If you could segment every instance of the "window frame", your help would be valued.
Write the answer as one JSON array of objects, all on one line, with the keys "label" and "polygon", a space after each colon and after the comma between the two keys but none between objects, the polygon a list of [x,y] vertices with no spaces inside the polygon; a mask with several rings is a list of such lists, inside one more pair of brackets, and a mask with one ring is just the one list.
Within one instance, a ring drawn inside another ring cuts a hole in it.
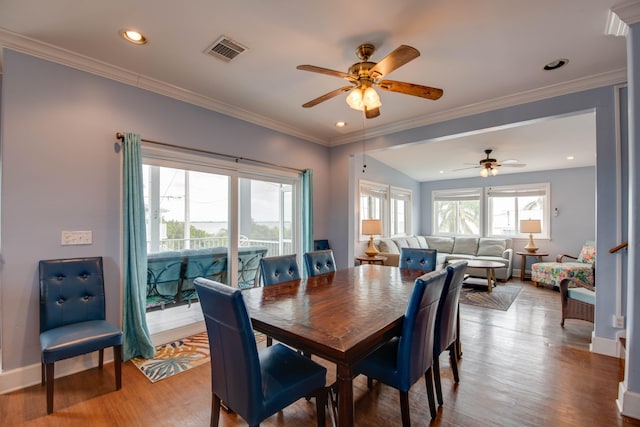
[{"label": "window frame", "polygon": [[[370,239],[368,235],[363,235],[361,227],[363,219],[380,219],[382,223],[382,232],[381,237],[390,237],[410,235],[413,229],[413,190],[388,184],[360,179],[358,185],[358,212],[357,217],[358,221],[357,228],[360,242]],[[393,216],[396,212],[392,212],[392,204],[395,200],[402,200],[406,202],[405,211],[405,231],[401,234],[392,234],[396,229],[392,224],[392,220],[396,225],[397,221]],[[380,204],[373,216],[371,213],[372,205],[370,201],[365,212],[362,204],[364,194],[373,197],[379,196]]]},{"label": "window frame", "polygon": [[[503,237],[518,239],[529,239],[529,233],[520,233],[520,220],[529,218],[519,218],[520,210],[517,202],[517,198],[535,195],[535,193],[541,192],[543,199],[541,218],[532,218],[541,220],[541,233],[536,233],[536,239],[551,239],[550,223],[551,215],[551,190],[549,181],[540,183],[535,183],[512,185],[495,186],[485,187],[485,194],[486,202],[485,230],[488,237]],[[515,216],[515,223],[516,233],[512,235],[506,234],[493,234],[489,232],[492,230],[492,220],[493,216],[490,211],[492,207],[491,193],[503,193],[501,194],[513,193],[512,197],[516,197]]]},{"label": "window frame", "polygon": [[[480,236],[484,235],[484,196],[483,187],[470,187],[466,188],[432,190],[432,232],[434,235],[447,236]],[[452,232],[440,232],[438,224],[439,215],[436,209],[438,201],[442,201],[445,199],[450,199],[453,201],[465,201],[478,200],[479,205],[478,224],[477,222],[478,234],[468,234],[458,233],[457,230]]]}]

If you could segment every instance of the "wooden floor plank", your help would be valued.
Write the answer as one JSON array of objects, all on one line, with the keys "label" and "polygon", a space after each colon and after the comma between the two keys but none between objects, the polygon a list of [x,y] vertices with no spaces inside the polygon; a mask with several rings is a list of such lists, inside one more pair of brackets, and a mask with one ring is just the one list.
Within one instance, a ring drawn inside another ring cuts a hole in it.
[{"label": "wooden floor plank", "polygon": [[[444,403],[434,421],[430,420],[424,381],[417,383],[409,393],[412,425],[420,426],[640,426],[640,421],[621,417],[616,406],[618,385],[624,374],[618,359],[590,353],[588,349],[593,325],[584,321],[567,320],[564,330],[560,326],[559,292],[525,283],[522,292],[507,312],[465,305],[461,305],[463,357],[459,365],[461,382],[454,385],[447,355],[441,357]],[[114,391],[113,366],[108,364],[103,371],[95,369],[58,379],[55,386],[55,413],[47,417],[44,388],[37,386],[0,396],[0,424],[8,426],[209,426],[210,396],[210,367],[206,364],[165,380],[152,384],[128,361],[123,367],[123,389]],[[372,390],[367,390],[365,378],[359,377],[354,382],[357,426],[397,426],[400,422],[398,391],[375,382]],[[315,426],[315,403],[303,400],[262,422],[263,426]],[[239,416],[222,412],[220,426],[247,426]],[[336,372],[333,365],[320,361],[328,367],[328,382],[332,381]]]}]

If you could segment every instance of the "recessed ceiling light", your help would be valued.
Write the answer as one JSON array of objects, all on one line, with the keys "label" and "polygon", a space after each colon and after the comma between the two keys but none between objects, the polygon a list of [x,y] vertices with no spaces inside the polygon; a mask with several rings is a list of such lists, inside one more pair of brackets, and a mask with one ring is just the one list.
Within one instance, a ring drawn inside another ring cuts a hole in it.
[{"label": "recessed ceiling light", "polygon": [[131,43],[139,45],[143,45],[147,43],[147,39],[139,32],[134,30],[121,30],[120,35],[126,40]]},{"label": "recessed ceiling light", "polygon": [[548,71],[555,70],[562,67],[568,63],[570,61],[567,59],[563,58],[561,59],[557,59],[550,62],[546,64],[543,68],[544,70]]},{"label": "recessed ceiling light", "polygon": [[440,174],[444,174],[444,171],[442,170],[439,171]]},{"label": "recessed ceiling light", "polygon": [[567,156],[567,160],[574,160],[574,156]]},{"label": "recessed ceiling light", "polygon": [[341,121],[337,121],[339,122],[336,122],[335,126],[338,127],[343,127],[347,126],[347,122]]}]

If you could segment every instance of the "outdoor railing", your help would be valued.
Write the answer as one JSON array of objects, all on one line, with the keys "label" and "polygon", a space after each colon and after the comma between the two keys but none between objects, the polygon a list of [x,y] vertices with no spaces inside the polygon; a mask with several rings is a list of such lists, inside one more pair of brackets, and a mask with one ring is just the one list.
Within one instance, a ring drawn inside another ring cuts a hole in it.
[{"label": "outdoor railing", "polygon": [[[178,251],[188,249],[201,249],[215,247],[228,247],[228,239],[224,237],[208,237],[206,238],[176,239],[165,239],[160,241],[158,250],[152,250],[148,241],[147,248],[148,253],[155,252]],[[293,252],[292,240],[288,239],[282,241],[245,238],[241,238],[241,246],[251,246],[258,245],[268,247],[267,256],[271,256],[289,254]]]}]

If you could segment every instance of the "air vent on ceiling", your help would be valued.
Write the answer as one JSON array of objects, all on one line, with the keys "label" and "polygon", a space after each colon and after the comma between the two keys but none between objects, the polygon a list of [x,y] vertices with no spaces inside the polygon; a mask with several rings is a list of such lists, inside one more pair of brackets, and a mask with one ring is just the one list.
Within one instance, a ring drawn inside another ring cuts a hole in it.
[{"label": "air vent on ceiling", "polygon": [[228,62],[230,61],[240,54],[244,52],[247,48],[228,38],[224,36],[222,36],[214,42],[207,50],[206,53],[223,61]]}]

